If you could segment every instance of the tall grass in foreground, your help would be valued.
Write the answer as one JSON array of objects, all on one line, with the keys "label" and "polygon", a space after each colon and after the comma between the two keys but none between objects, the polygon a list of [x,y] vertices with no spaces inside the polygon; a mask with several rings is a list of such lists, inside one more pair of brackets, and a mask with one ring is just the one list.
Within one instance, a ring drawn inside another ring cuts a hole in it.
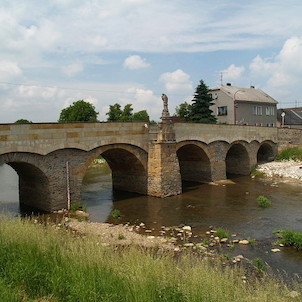
[{"label": "tall grass in foreground", "polygon": [[289,148],[285,149],[279,153],[276,157],[277,162],[278,161],[285,160],[289,160],[302,161],[302,149],[297,147],[291,147],[293,148]]},{"label": "tall grass in foreground", "polygon": [[47,301],[51,302],[78,301],[138,302],[161,301],[170,302],[233,301],[254,301],[264,302],[293,301],[288,296],[289,291],[285,285],[279,284],[267,277],[260,281],[255,281],[251,284],[242,282],[243,271],[239,269],[222,268],[218,265],[214,265],[189,254],[176,260],[168,253],[159,254],[154,251],[145,251],[132,247],[117,250],[111,247],[103,246],[96,237],[76,237],[68,232],[49,226],[34,225],[30,221],[14,219],[10,220],[0,217],[0,302],[29,301]]}]

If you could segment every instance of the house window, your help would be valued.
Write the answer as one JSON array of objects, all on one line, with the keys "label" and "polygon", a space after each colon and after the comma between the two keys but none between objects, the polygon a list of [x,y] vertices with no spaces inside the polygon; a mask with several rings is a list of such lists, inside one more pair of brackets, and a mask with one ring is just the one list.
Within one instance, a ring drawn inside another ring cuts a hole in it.
[{"label": "house window", "polygon": [[218,109],[218,116],[227,115],[227,106],[224,106],[216,108]]},{"label": "house window", "polygon": [[268,115],[273,116],[275,113],[274,107],[273,107],[269,106],[271,107],[266,107],[266,115]]},{"label": "house window", "polygon": [[252,109],[253,115],[262,115],[262,106],[253,106]]}]

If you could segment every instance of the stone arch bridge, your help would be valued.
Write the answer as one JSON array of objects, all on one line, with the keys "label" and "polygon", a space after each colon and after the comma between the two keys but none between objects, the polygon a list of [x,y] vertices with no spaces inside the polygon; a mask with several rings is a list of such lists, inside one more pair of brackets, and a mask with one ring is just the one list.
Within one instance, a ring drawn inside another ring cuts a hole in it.
[{"label": "stone arch bridge", "polygon": [[273,160],[277,152],[278,142],[278,128],[254,127],[231,125],[216,125],[179,123],[173,124],[169,121],[158,126],[151,126],[142,122],[124,123],[72,123],[14,124],[0,124],[0,164],[8,164],[19,174],[19,190],[20,202],[47,211],[51,211],[67,207],[68,194],[73,202],[81,199],[81,192],[82,180],[88,167],[97,156],[102,155],[108,163],[112,171],[112,178],[113,188],[123,190],[160,197],[165,197],[182,193],[182,180],[200,182],[208,182],[226,179],[227,174],[235,174],[248,175],[258,162]]}]

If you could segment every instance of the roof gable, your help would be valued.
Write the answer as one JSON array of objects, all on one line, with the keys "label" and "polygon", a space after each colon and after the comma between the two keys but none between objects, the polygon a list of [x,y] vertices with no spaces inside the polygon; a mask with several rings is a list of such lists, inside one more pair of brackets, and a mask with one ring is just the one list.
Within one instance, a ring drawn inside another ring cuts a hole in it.
[{"label": "roof gable", "polygon": [[302,108],[300,107],[296,108],[277,109],[277,120],[281,122],[282,122],[282,120],[281,113],[284,112],[285,114],[284,119],[284,123],[287,125],[302,125]]},{"label": "roof gable", "polygon": [[263,91],[259,89],[253,88],[243,88],[234,86],[222,85],[217,88],[211,89],[211,91],[220,90],[233,99],[233,100],[251,102],[262,102],[266,103],[277,104],[278,102]]}]

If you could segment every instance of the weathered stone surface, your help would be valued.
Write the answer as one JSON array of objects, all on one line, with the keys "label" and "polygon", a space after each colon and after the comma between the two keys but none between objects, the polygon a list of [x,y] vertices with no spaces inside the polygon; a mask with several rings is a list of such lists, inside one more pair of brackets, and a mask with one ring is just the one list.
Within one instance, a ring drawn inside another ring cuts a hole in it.
[{"label": "weathered stone surface", "polygon": [[144,123],[81,123],[10,124],[0,125],[0,164],[6,163],[12,166],[19,174],[20,182],[20,200],[24,203],[48,211],[67,208],[67,178],[66,163],[69,162],[69,182],[71,201],[79,201],[83,177],[88,166],[101,153],[112,169],[113,188],[161,197],[181,194],[181,180],[191,180],[201,182],[215,181],[225,179],[227,173],[248,174],[258,161],[271,159],[276,155],[278,143],[280,147],[302,145],[301,130],[227,125],[214,125],[181,123],[173,124],[168,116],[159,126],[151,126]]},{"label": "weathered stone surface", "polygon": [[179,165],[178,160],[176,154],[176,144],[168,142],[152,142],[149,147],[148,168],[148,195],[159,197],[165,197],[180,194],[181,192],[181,179],[179,169]]},{"label": "weathered stone surface", "polygon": [[246,245],[250,243],[249,242],[248,240],[240,240],[239,243],[240,244]]}]

